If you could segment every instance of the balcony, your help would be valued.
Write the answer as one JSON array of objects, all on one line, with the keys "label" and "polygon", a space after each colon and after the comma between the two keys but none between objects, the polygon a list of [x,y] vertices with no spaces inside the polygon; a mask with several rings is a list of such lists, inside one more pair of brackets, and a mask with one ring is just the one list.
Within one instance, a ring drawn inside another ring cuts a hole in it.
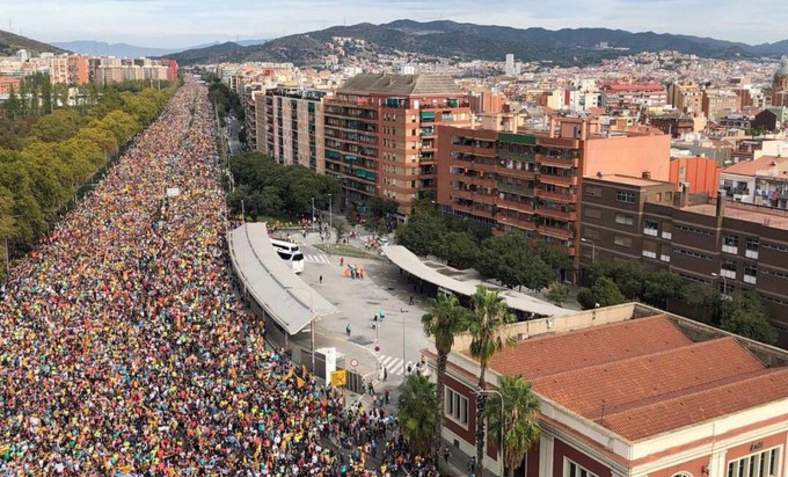
[{"label": "balcony", "polygon": [[759,254],[758,250],[751,250],[749,249],[745,251],[745,256],[748,258],[757,260],[759,258]]},{"label": "balcony", "polygon": [[532,188],[530,188],[523,184],[512,184],[504,182],[498,182],[496,186],[499,192],[506,192],[519,195],[531,197],[535,196],[535,190]]},{"label": "balcony", "polygon": [[756,276],[752,275],[745,274],[743,277],[745,283],[751,284],[753,285],[757,284],[757,280]]},{"label": "balcony", "polygon": [[500,208],[514,210],[524,213],[533,214],[535,210],[534,206],[530,203],[518,201],[507,199],[497,198],[496,205]]},{"label": "balcony", "polygon": [[497,166],[495,170],[499,175],[503,175],[508,177],[512,177],[525,180],[532,180],[536,178],[536,172],[534,171],[521,170],[508,168],[504,166]]},{"label": "balcony", "polygon": [[671,260],[671,259],[670,255],[663,254],[659,256],[661,261],[669,263]]},{"label": "balcony", "polygon": [[538,214],[543,216],[555,218],[562,220],[569,221],[577,221],[577,211],[563,211],[559,209],[550,208],[546,207],[542,207],[536,210]]},{"label": "balcony", "polygon": [[643,234],[646,235],[656,237],[660,234],[659,233],[657,229],[649,228],[644,228],[643,230]]},{"label": "balcony", "polygon": [[569,169],[576,168],[580,165],[578,159],[565,159],[558,157],[552,157],[544,155],[536,155],[536,159],[538,163],[542,165],[555,167]]},{"label": "balcony", "polygon": [[541,183],[551,184],[563,187],[577,186],[578,181],[576,176],[567,177],[569,176],[560,176],[552,175],[540,174],[539,179]]},{"label": "balcony", "polygon": [[479,192],[468,190],[456,189],[452,189],[450,195],[451,193],[452,198],[460,198],[468,200],[479,203],[490,205],[495,205],[497,197],[495,195]]},{"label": "balcony", "polygon": [[661,235],[663,239],[670,240],[672,239],[672,233],[663,231]]},{"label": "balcony", "polygon": [[497,221],[503,224],[523,230],[532,231],[536,230],[536,224],[527,220],[512,217],[504,215],[499,215],[495,217]]},{"label": "balcony", "polygon": [[548,236],[556,238],[563,240],[571,240],[574,236],[574,230],[567,229],[556,227],[549,226],[545,225],[539,225],[536,230],[542,235]]},{"label": "balcony", "polygon": [[655,251],[643,250],[642,251],[642,255],[647,258],[655,259],[657,258],[657,254]]},{"label": "balcony", "polygon": [[488,210],[455,202],[450,205],[456,211],[463,212],[470,215],[492,219],[494,218],[492,212]]},{"label": "balcony", "polygon": [[565,193],[551,192],[540,188],[536,188],[535,191],[537,197],[549,200],[552,200],[567,203],[577,203],[577,194],[573,193]]},{"label": "balcony", "polygon": [[496,181],[492,178],[464,174],[456,173],[452,176],[460,179],[464,182],[478,186],[483,188],[494,189],[496,185]]}]

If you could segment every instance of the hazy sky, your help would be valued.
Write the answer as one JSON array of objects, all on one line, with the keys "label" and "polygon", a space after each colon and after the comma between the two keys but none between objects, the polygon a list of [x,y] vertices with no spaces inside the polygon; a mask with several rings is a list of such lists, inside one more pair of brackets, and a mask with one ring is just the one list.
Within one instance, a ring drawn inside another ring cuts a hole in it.
[{"label": "hazy sky", "polygon": [[268,38],[320,29],[328,26],[364,22],[381,23],[401,18],[424,20],[449,19],[459,21],[520,27],[539,26],[552,29],[567,27],[607,27],[638,31],[651,31],[689,34],[752,43],[771,42],[788,39],[788,1],[780,0],[564,0],[560,3],[542,0],[363,0],[347,1],[325,0],[0,0],[0,29],[8,29],[10,21],[14,32],[45,41],[94,40],[131,43],[144,46],[181,47],[218,40]]}]

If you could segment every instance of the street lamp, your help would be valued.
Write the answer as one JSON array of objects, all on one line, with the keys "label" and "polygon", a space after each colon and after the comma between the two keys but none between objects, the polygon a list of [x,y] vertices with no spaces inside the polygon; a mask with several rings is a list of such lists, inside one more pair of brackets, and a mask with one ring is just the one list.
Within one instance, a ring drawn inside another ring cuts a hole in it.
[{"label": "street lamp", "polygon": [[[329,203],[328,202],[329,210],[329,237],[332,232],[333,228],[332,215],[332,194],[326,194],[328,195]],[[339,236],[338,238],[337,236],[337,242],[338,240]]]},{"label": "street lamp", "polygon": [[593,240],[586,238],[581,238],[580,241],[586,243],[590,243],[592,248],[592,265],[594,265],[595,261],[595,243]]},{"label": "street lamp", "polygon": [[[502,394],[497,390],[493,390],[477,389],[476,392],[477,396],[487,394],[495,394],[501,399],[500,416],[501,434],[498,445],[500,454],[499,464],[501,477],[505,476],[504,452],[505,454],[504,442],[504,438],[506,434],[504,415],[505,415],[504,408],[505,401]],[[483,462],[479,464],[483,470]],[[477,418],[484,418],[481,416],[477,416]]]},{"label": "street lamp", "polygon": [[724,307],[722,303],[722,299],[723,299],[727,296],[726,291],[727,293],[727,284],[726,279],[723,275],[716,273],[712,272],[710,275],[715,279],[721,279],[723,286],[722,294],[721,298],[720,307],[720,320],[722,321],[724,318]]}]

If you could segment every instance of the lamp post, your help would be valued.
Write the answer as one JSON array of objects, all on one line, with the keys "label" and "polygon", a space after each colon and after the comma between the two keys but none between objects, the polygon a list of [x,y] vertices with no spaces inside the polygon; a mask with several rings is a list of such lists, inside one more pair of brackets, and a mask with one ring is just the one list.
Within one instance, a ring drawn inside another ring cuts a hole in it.
[{"label": "lamp post", "polygon": [[[329,237],[332,232],[333,228],[332,213],[332,194],[328,194],[329,204],[328,202],[329,210]],[[337,242],[338,240],[339,236],[338,238],[337,236]]]},{"label": "lamp post", "polygon": [[592,248],[592,265],[596,264],[595,263],[595,243],[593,240],[585,238],[581,238],[580,241],[584,243],[590,243]]},{"label": "lamp post", "polygon": [[[499,465],[500,469],[500,476],[504,477],[505,473],[505,465],[504,461],[505,451],[503,439],[506,433],[504,417],[505,415],[504,404],[505,404],[503,396],[498,390],[493,390],[477,389],[477,395],[490,394],[495,394],[500,398],[501,402],[500,413],[501,437],[498,444],[500,455]],[[480,463],[482,470],[483,468],[483,463]],[[481,416],[477,416],[477,418],[484,418]]]},{"label": "lamp post", "polygon": [[712,272],[710,275],[715,279],[719,279],[722,281],[723,287],[720,305],[720,320],[723,321],[724,317],[724,307],[721,301],[727,296],[726,291],[727,293],[727,284],[726,279],[723,275],[716,273]]},{"label": "lamp post", "polygon": [[314,228],[315,218],[315,198],[313,197],[311,198],[312,214],[312,225]]}]

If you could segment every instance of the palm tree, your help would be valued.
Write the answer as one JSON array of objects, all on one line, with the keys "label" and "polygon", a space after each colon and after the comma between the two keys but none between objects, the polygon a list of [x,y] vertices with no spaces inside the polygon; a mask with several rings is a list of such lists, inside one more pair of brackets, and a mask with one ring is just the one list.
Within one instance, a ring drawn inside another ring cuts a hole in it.
[{"label": "palm tree", "polygon": [[[470,354],[479,361],[480,369],[478,388],[484,391],[488,364],[493,355],[504,347],[504,341],[500,334],[501,327],[508,323],[514,321],[514,316],[509,312],[508,307],[498,292],[479,286],[472,298],[474,317],[470,324],[469,330],[471,337]],[[476,461],[476,475],[481,476],[483,471],[484,443],[485,430],[483,417],[486,397],[481,393],[477,393],[476,443],[477,450]]]},{"label": "palm tree", "polygon": [[407,377],[400,386],[399,411],[400,429],[410,448],[414,453],[424,456],[430,451],[431,444],[435,435],[436,423],[436,417],[434,413],[436,397],[435,392],[435,384],[429,381],[426,377],[414,374]]},{"label": "palm tree", "polygon": [[[528,450],[539,437],[541,430],[536,420],[536,413],[539,407],[539,402],[530,385],[520,376],[500,376],[498,389],[503,399],[503,403],[499,399],[492,399],[486,409],[485,416],[488,422],[491,438],[498,448],[504,451],[504,462],[508,475],[512,476],[515,468],[519,466]],[[503,434],[503,446],[500,439]],[[505,421],[501,422],[502,414]],[[503,404],[503,413],[500,405]]]},{"label": "palm tree", "polygon": [[445,294],[439,294],[433,302],[430,311],[422,316],[422,324],[426,335],[434,338],[437,355],[437,396],[435,409],[436,417],[436,437],[433,451],[436,462],[440,448],[440,440],[443,411],[445,387],[444,380],[447,364],[448,356],[452,349],[456,335],[467,330],[470,322],[471,311],[462,306],[455,295]]}]

